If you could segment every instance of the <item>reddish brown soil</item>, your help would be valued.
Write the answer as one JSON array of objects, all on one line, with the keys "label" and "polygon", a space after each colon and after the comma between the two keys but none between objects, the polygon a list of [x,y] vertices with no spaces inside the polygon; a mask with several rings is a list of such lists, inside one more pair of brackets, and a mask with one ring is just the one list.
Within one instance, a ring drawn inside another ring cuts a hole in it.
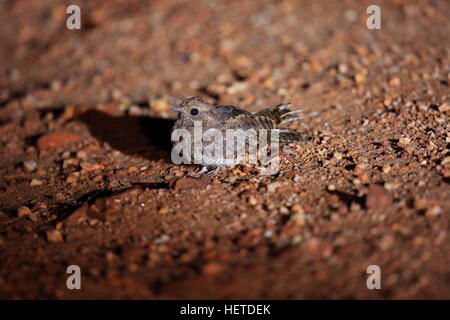
[{"label": "reddish brown soil", "polygon": [[[1,0],[0,6],[0,298],[203,298],[389,298],[450,298],[450,183],[449,132],[450,100],[449,1],[130,1],[80,1],[83,30],[65,30],[66,1]],[[305,120],[291,126],[307,137],[307,142],[290,145],[291,153],[284,153],[281,171],[276,176],[261,176],[254,168],[236,167],[211,177],[194,178],[197,167],[173,165],[170,160],[170,131],[175,114],[167,110],[183,98],[195,95],[218,104],[233,104],[253,112],[288,100],[305,111]],[[382,7],[382,30],[366,29],[366,6],[376,3]],[[66,268],[74,263],[82,269],[82,290],[66,289]],[[382,272],[382,290],[366,289],[366,267],[379,264]]]}]

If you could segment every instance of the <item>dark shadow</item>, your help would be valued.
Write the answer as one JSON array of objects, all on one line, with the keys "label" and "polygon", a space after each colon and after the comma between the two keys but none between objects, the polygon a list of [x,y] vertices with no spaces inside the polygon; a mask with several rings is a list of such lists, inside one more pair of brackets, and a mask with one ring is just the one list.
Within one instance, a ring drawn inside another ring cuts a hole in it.
[{"label": "dark shadow", "polygon": [[161,160],[170,161],[171,143],[171,130],[175,121],[173,120],[159,118],[139,117],[125,116],[115,117],[97,110],[90,110],[75,118],[87,125],[92,135],[101,142],[109,144],[112,148],[129,155],[142,157],[149,160],[156,161]]},{"label": "dark shadow", "polygon": [[54,214],[58,217],[51,223],[54,225],[59,222],[64,220],[68,217],[85,203],[89,204],[93,204],[98,199],[104,197],[109,197],[124,192],[133,188],[148,189],[167,189],[169,185],[168,183],[146,183],[134,182],[127,186],[120,187],[115,189],[113,188],[99,189],[88,192],[82,195],[78,198],[71,204],[59,204],[56,208],[52,210],[52,214]]},{"label": "dark shadow", "polygon": [[366,209],[365,196],[360,197],[352,194],[340,191],[334,190],[336,191],[328,191],[329,193],[334,194],[338,196],[340,200],[346,204],[349,209],[350,207],[353,202],[358,204],[362,207],[360,208]]}]

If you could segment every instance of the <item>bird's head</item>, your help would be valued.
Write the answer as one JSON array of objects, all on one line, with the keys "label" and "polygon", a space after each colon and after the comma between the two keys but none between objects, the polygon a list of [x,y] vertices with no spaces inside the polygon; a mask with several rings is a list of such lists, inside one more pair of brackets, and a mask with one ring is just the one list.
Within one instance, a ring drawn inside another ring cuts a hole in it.
[{"label": "bird's head", "polygon": [[172,110],[177,111],[180,119],[188,124],[194,123],[194,121],[200,121],[203,125],[207,125],[214,122],[216,119],[216,107],[199,98],[195,97],[191,97],[182,101],[179,105],[173,108]]}]

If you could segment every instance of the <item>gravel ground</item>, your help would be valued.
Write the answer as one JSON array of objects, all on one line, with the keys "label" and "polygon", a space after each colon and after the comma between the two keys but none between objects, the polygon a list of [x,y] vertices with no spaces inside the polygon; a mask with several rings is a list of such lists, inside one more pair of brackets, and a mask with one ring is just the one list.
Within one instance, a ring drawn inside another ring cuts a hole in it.
[{"label": "gravel ground", "polygon": [[[65,29],[67,1],[0,1],[0,239],[0,298],[94,298],[201,299],[220,298],[267,299],[341,298],[368,299],[450,298],[450,135],[449,131],[450,97],[449,1],[130,1],[81,1],[82,30]],[[188,96],[197,96],[213,103],[235,105],[252,112],[287,101],[304,110],[306,118],[289,126],[305,135],[306,142],[292,144],[284,151],[280,171],[272,176],[260,175],[255,168],[242,166],[195,178],[196,166],[174,166],[170,160],[170,130],[176,116],[169,108]],[[366,7],[378,3],[382,14],[382,30],[366,29]],[[78,265],[82,271],[82,290],[67,290],[67,266]],[[382,290],[369,290],[366,285],[368,265],[380,265]]]}]

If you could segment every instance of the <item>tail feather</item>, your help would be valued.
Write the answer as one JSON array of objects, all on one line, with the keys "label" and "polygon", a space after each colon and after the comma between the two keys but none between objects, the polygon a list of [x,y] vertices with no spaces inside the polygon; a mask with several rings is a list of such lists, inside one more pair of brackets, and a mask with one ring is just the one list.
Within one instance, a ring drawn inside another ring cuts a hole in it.
[{"label": "tail feather", "polygon": [[285,104],[281,104],[273,108],[265,109],[261,111],[254,114],[256,116],[265,117],[269,118],[275,122],[275,124],[282,124],[287,123],[298,120],[303,118],[302,114],[294,117],[294,116],[302,112],[301,110],[289,110],[292,104],[289,103]]},{"label": "tail feather", "polygon": [[[280,123],[281,124],[289,123],[295,121],[305,118],[304,117],[302,113],[302,110],[295,110],[284,114],[281,117],[282,119]],[[293,116],[297,114],[301,114],[297,116]]]}]

